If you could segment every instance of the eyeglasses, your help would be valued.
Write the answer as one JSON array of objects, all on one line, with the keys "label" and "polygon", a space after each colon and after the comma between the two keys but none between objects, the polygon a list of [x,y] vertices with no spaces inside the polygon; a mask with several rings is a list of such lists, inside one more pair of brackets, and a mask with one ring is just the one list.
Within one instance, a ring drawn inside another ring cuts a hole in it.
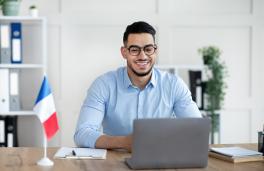
[{"label": "eyeglasses", "polygon": [[134,56],[138,56],[141,52],[142,49],[146,55],[149,56],[155,53],[155,52],[157,48],[157,46],[155,45],[150,44],[143,47],[140,47],[136,45],[132,45],[127,48],[128,50],[130,55]]}]

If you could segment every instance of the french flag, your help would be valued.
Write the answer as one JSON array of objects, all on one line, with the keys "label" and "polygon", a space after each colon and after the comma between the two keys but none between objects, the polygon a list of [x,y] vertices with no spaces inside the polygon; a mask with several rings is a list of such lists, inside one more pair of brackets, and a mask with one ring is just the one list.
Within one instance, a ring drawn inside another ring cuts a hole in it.
[{"label": "french flag", "polygon": [[56,113],[56,111],[53,96],[47,79],[44,75],[44,79],[42,83],[41,88],[39,92],[38,97],[35,103],[34,109],[33,109],[39,118],[44,128],[47,139],[50,140],[55,134],[59,129]]}]

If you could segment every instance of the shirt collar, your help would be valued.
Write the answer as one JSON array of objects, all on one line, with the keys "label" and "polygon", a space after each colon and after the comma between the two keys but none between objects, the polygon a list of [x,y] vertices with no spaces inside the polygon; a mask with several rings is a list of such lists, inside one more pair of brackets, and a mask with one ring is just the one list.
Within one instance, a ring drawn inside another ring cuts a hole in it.
[{"label": "shirt collar", "polygon": [[[131,81],[128,75],[127,67],[124,68],[124,74],[123,72],[124,78],[124,85],[127,89],[129,86],[135,87],[134,86]],[[155,87],[157,83],[156,77],[156,73],[154,68],[153,67],[152,72],[151,78],[150,80],[146,86],[147,88],[149,85],[153,85],[151,86]]]}]

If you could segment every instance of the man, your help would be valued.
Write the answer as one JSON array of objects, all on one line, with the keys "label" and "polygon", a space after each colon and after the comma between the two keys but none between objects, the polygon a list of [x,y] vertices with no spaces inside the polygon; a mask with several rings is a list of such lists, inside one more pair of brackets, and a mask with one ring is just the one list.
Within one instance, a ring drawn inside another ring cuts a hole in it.
[{"label": "man", "polygon": [[[127,62],[127,67],[122,67],[114,71],[109,72],[97,78],[88,90],[87,96],[82,106],[74,138],[77,145],[81,147],[104,148],[110,149],[121,148],[131,151],[132,131],[133,120],[139,118],[157,118],[180,117],[202,117],[196,105],[192,100],[190,92],[182,80],[178,76],[163,72],[153,67],[157,56],[157,46],[155,43],[155,30],[152,26],[145,22],[135,22],[127,27],[123,37],[123,41],[124,45],[121,49],[121,53],[123,57]],[[100,130],[103,125],[103,134]]]}]

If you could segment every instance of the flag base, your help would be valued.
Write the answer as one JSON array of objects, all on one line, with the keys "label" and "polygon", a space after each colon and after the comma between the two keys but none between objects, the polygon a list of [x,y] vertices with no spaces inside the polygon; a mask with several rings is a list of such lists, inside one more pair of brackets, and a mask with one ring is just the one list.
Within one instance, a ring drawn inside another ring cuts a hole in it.
[{"label": "flag base", "polygon": [[50,158],[45,157],[43,158],[37,162],[38,165],[43,166],[53,166],[54,164],[54,162],[49,159]]}]

